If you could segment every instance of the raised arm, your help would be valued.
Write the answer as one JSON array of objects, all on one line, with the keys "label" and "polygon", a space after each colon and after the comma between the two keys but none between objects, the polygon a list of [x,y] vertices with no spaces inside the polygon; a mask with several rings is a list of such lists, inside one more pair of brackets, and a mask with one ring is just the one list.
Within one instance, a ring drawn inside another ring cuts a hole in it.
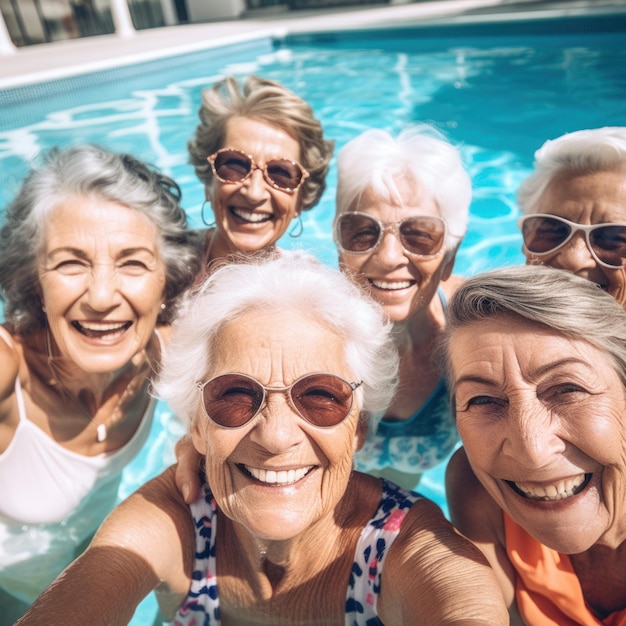
[{"label": "raised arm", "polygon": [[486,491],[474,474],[462,447],[451,458],[446,469],[446,492],[451,521],[456,528],[479,548],[492,566],[511,616],[512,623],[520,623],[515,604],[515,574],[506,552],[502,510]]},{"label": "raised arm", "polygon": [[194,553],[194,532],[191,517],[174,483],[174,469],[170,468],[141,488],[113,511],[104,522],[87,550],[67,568],[40,596],[16,625],[23,626],[37,626],[50,622],[50,616],[54,616],[54,622],[66,626],[83,626],[86,622],[92,626],[122,626],[128,624],[139,602],[153,589],[159,591],[162,611],[167,620],[172,618],[177,606],[188,593]]},{"label": "raised arm", "polygon": [[397,625],[432,624],[455,624],[491,626],[509,624],[509,619],[504,600],[495,576],[485,557],[472,543],[460,535],[446,519],[436,504],[424,499],[415,503],[404,521],[401,532],[391,548],[383,570],[379,600],[379,613],[384,623]]}]

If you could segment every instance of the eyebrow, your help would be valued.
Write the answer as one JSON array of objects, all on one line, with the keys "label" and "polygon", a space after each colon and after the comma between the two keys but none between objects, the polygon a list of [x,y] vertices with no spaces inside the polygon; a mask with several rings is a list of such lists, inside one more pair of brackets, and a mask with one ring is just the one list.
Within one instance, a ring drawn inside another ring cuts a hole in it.
[{"label": "eyebrow", "polygon": [[[591,369],[588,362],[584,359],[573,357],[569,357],[552,361],[532,371],[532,376],[543,376],[548,372],[566,365],[582,365],[587,369]],[[476,383],[491,386],[496,386],[499,384],[494,380],[490,379],[483,376],[470,374],[470,375],[463,376],[453,382],[456,389],[461,383]]]},{"label": "eyebrow", "polygon": [[[67,253],[86,260],[89,256],[82,250],[69,246],[65,247],[61,246],[52,250],[46,254],[46,258],[52,257],[58,254]],[[140,247],[126,248],[122,249],[116,258],[122,258],[134,255],[140,253],[146,253],[156,258],[155,252],[143,246],[138,246]]]}]

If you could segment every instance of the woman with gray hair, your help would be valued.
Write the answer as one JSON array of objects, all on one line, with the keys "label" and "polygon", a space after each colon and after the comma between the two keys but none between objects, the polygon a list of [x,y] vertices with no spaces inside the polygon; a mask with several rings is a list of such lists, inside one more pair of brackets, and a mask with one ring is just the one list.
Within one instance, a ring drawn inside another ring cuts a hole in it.
[{"label": "woman with gray hair", "polygon": [[202,92],[202,104],[199,112],[200,122],[189,145],[190,160],[206,190],[206,200],[210,201],[215,223],[206,233],[205,264],[232,254],[273,250],[278,240],[283,236],[294,219],[298,220],[293,235],[301,233],[301,212],[315,207],[325,188],[325,180],[334,143],[323,138],[323,130],[309,105],[301,98],[277,82],[250,75],[241,82],[230,76]]},{"label": "woman with gray hair", "polygon": [[387,406],[396,387],[397,355],[381,310],[343,275],[302,253],[286,253],[272,260],[252,259],[219,267],[188,301],[175,325],[156,391],[186,420],[196,448],[205,460],[204,488],[199,498],[188,507],[175,485],[172,468],[142,487],[108,517],[85,553],[37,600],[18,625],[41,624],[52,615],[65,626],[84,624],[86,614],[92,626],[127,624],[141,598],[155,588],[164,617],[176,624],[303,624],[364,626],[378,624],[507,624],[508,618],[496,580],[479,551],[456,532],[435,504],[387,481],[353,471],[351,463],[372,419]]},{"label": "woman with gray hair", "polygon": [[572,272],[595,283],[613,296],[626,308],[626,127],[607,127],[572,132],[545,143],[535,154],[534,171],[521,185],[518,191],[518,203],[524,214],[520,221],[524,242],[524,251],[528,263],[547,265]]},{"label": "woman with gray hair", "polygon": [[457,250],[466,231],[471,195],[471,180],[463,165],[458,150],[433,128],[422,125],[404,131],[395,137],[382,130],[367,130],[344,146],[339,153],[337,201],[334,235],[339,252],[340,267],[381,305],[394,327],[393,335],[400,353],[400,385],[379,426],[356,457],[357,469],[393,480],[404,487],[415,488],[423,471],[445,460],[459,440],[449,406],[447,390],[431,359],[434,342],[444,327],[445,302],[462,280],[451,275]]},{"label": "woman with gray hair", "polygon": [[514,623],[537,624],[619,624],[625,620],[624,559],[626,532],[626,313],[612,297],[585,279],[552,268],[525,266],[500,269],[468,279],[449,302],[447,327],[442,348],[463,448],[452,457],[447,470],[447,493],[452,522],[485,553],[497,574]]},{"label": "woman with gray hair", "polygon": [[77,554],[115,504],[123,467],[133,459],[147,438],[156,402],[149,394],[149,381],[158,365],[179,294],[192,282],[200,263],[175,182],[129,155],[113,153],[93,145],[79,145],[47,152],[41,165],[32,169],[6,213],[0,233],[0,286],[6,321],[0,328],[0,559],[0,614],[11,623]]}]

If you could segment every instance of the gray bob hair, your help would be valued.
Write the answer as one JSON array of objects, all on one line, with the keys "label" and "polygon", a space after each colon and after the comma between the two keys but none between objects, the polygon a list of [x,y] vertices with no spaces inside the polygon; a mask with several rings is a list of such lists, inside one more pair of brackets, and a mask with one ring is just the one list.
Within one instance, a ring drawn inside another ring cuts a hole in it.
[{"label": "gray bob hair", "polygon": [[393,398],[398,379],[398,354],[391,336],[391,326],[385,319],[382,309],[339,271],[324,265],[307,253],[281,251],[280,256],[257,255],[219,266],[199,288],[188,293],[173,326],[172,337],[164,356],[161,371],[155,386],[156,393],[190,427],[201,404],[196,382],[206,380],[211,367],[215,340],[223,326],[252,311],[292,311],[295,318],[312,319],[337,333],[345,341],[345,360],[355,380],[364,382],[356,391],[363,419],[367,419],[369,429],[373,429]]},{"label": "gray bob hair", "polygon": [[32,168],[24,180],[16,197],[8,207],[0,233],[0,293],[4,302],[5,317],[18,333],[28,333],[46,327],[46,317],[42,310],[39,293],[38,258],[43,245],[47,224],[54,209],[69,199],[79,197],[94,197],[125,206],[144,214],[155,226],[159,237],[158,249],[166,267],[165,308],[159,316],[158,323],[167,323],[174,312],[176,298],[193,280],[200,268],[200,256],[194,236],[187,228],[186,214],[179,204],[181,194],[176,182],[128,154],[116,154],[96,145],[84,144],[61,149],[54,148],[44,155],[41,166]]},{"label": "gray bob hair", "polygon": [[299,189],[299,197],[302,210],[311,209],[318,203],[326,187],[325,179],[334,148],[334,142],[324,139],[321,123],[316,119],[310,106],[299,96],[277,82],[250,75],[240,83],[233,77],[227,77],[202,91],[202,103],[199,111],[200,123],[196,128],[195,135],[188,143],[190,160],[199,179],[209,188],[213,182],[213,173],[207,158],[221,148],[230,147],[224,145],[228,121],[237,117],[253,119],[280,129],[299,142],[301,155],[299,161],[310,174]]},{"label": "gray bob hair", "polygon": [[[592,282],[565,271],[540,265],[536,266],[521,265],[497,269],[469,278],[462,284],[449,301],[446,311],[446,327],[437,350],[437,358],[449,378],[448,349],[456,331],[473,323],[498,317],[502,315],[512,315],[542,326],[566,337],[585,341],[607,355],[622,381],[626,386],[626,313],[615,299]],[[453,390],[453,381],[448,378],[449,389]]]},{"label": "gray bob hair", "polygon": [[472,192],[471,179],[463,165],[459,151],[436,129],[425,124],[404,129],[396,138],[384,130],[376,129],[367,130],[346,144],[338,153],[338,182],[336,198],[336,214],[351,210],[358,210],[358,204],[363,193],[369,188],[388,202],[399,205],[403,203],[394,180],[398,177],[406,177],[421,184],[436,200],[440,214],[447,226],[446,249],[451,250],[457,246],[466,233]]},{"label": "gray bob hair", "polygon": [[517,201],[521,211],[525,214],[536,212],[542,197],[548,187],[556,177],[564,173],[583,174],[609,171],[626,170],[626,127],[605,127],[601,128],[581,130],[563,135],[553,140],[546,141],[540,149],[534,153],[534,172],[520,184],[517,194]]}]

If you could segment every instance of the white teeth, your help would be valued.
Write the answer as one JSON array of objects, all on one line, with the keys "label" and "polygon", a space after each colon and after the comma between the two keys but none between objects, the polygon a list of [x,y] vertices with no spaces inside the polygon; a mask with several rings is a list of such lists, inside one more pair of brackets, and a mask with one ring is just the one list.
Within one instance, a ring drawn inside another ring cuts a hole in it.
[{"label": "white teeth", "polygon": [[286,485],[294,483],[302,479],[314,466],[310,466],[296,469],[273,471],[275,470],[267,470],[244,465],[245,468],[253,477],[261,482],[279,485]]},{"label": "white teeth", "polygon": [[110,323],[104,322],[79,322],[80,326],[85,329],[95,331],[104,332],[108,332],[123,329],[127,323],[121,322],[114,322]]},{"label": "white teeth", "polygon": [[381,281],[372,279],[371,281],[374,286],[380,289],[391,290],[395,290],[404,289],[410,287],[412,281]]},{"label": "white teeth", "polygon": [[551,485],[544,486],[540,486],[523,483],[514,483],[517,488],[528,498],[533,499],[549,501],[553,501],[565,499],[574,495],[575,491],[585,482],[586,474],[582,474],[577,477],[560,481]]},{"label": "white teeth", "polygon": [[232,212],[240,218],[250,222],[256,223],[266,221],[270,219],[272,216],[264,213],[258,213],[251,211],[247,211],[243,209],[237,207],[233,207]]}]

